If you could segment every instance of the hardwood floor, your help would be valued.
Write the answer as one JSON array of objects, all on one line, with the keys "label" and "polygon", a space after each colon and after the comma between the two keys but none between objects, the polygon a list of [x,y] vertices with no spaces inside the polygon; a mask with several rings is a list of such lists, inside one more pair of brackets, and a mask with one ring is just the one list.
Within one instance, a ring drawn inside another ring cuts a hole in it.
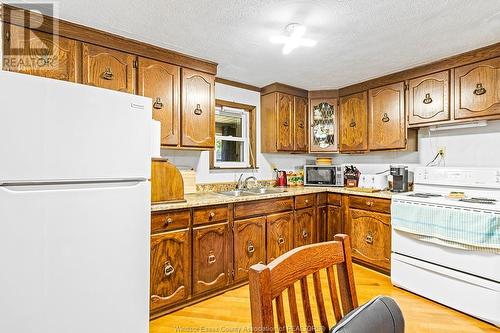
[{"label": "hardwood floor", "polygon": [[[392,286],[389,277],[358,265],[354,265],[354,272],[359,302],[362,304],[377,295],[385,295],[393,297],[401,307],[405,318],[406,326],[406,332],[416,332],[420,333],[433,332],[473,333],[480,332],[494,332],[499,333],[500,329],[481,321],[475,319],[464,314]],[[152,321],[150,325],[150,333],[189,332],[251,332],[251,328],[248,285],[213,298]],[[312,312],[317,323],[317,313]],[[326,286],[325,274],[322,279]],[[326,298],[326,303],[331,305],[330,301]],[[298,294],[298,303],[301,296]]]}]

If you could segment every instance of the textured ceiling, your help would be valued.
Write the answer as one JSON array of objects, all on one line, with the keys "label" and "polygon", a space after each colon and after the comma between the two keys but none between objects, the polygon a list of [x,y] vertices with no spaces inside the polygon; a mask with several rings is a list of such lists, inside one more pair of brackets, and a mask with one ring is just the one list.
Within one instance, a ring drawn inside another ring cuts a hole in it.
[{"label": "textured ceiling", "polygon": [[[61,18],[217,62],[220,66],[217,76],[258,86],[263,86],[276,81],[308,89],[338,88],[484,46],[500,41],[500,0],[178,0],[174,1],[162,0],[139,1],[135,0],[60,0],[58,11]],[[318,44],[313,48],[299,48],[287,56],[282,55],[280,45],[269,44],[269,36],[281,33],[285,25],[291,22],[303,23],[308,28],[305,37],[317,40]]]}]

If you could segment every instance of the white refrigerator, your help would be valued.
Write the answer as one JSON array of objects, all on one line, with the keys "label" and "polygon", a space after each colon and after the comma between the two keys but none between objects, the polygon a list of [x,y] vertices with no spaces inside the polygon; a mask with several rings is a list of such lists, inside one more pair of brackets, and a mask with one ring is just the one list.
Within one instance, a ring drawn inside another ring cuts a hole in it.
[{"label": "white refrigerator", "polygon": [[0,71],[0,332],[19,333],[148,333],[150,196],[151,100],[143,97],[82,85],[8,72]]}]

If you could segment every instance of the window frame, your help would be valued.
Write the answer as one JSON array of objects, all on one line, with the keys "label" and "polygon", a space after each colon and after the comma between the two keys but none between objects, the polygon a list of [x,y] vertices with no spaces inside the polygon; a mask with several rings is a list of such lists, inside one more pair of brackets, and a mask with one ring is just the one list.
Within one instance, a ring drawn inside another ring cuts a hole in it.
[{"label": "window frame", "polygon": [[[248,113],[243,109],[235,108],[224,106],[216,106],[216,117],[221,114],[231,116],[241,116],[241,122],[242,126],[241,131],[241,137],[231,136],[224,136],[215,134],[216,145],[214,151],[215,156],[214,161],[214,167],[219,168],[246,168],[250,167],[250,150],[249,127],[250,127]],[[239,142],[243,143],[243,162],[219,162],[216,157],[217,153],[217,140],[233,142]]]},{"label": "window frame", "polygon": [[[256,141],[255,124],[256,106],[251,105],[216,99],[216,112],[225,111],[229,113],[236,113],[241,112],[242,116],[246,119],[246,123],[242,131],[242,137],[224,136],[219,136],[215,134],[215,139],[216,145],[210,154],[210,169],[217,169],[221,170],[230,169],[257,169],[256,160]],[[217,140],[219,139],[229,141],[242,142],[246,143],[244,154],[244,162],[217,162],[216,156],[217,148]]]}]

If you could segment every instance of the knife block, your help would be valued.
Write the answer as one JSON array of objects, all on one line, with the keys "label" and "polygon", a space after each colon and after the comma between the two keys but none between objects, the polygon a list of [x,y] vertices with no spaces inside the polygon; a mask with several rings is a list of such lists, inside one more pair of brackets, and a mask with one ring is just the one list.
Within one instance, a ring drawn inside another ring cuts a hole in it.
[{"label": "knife block", "polygon": [[171,163],[167,159],[159,158],[154,158],[152,161],[151,190],[151,203],[182,202],[184,201],[184,185],[182,176],[179,170]]}]

